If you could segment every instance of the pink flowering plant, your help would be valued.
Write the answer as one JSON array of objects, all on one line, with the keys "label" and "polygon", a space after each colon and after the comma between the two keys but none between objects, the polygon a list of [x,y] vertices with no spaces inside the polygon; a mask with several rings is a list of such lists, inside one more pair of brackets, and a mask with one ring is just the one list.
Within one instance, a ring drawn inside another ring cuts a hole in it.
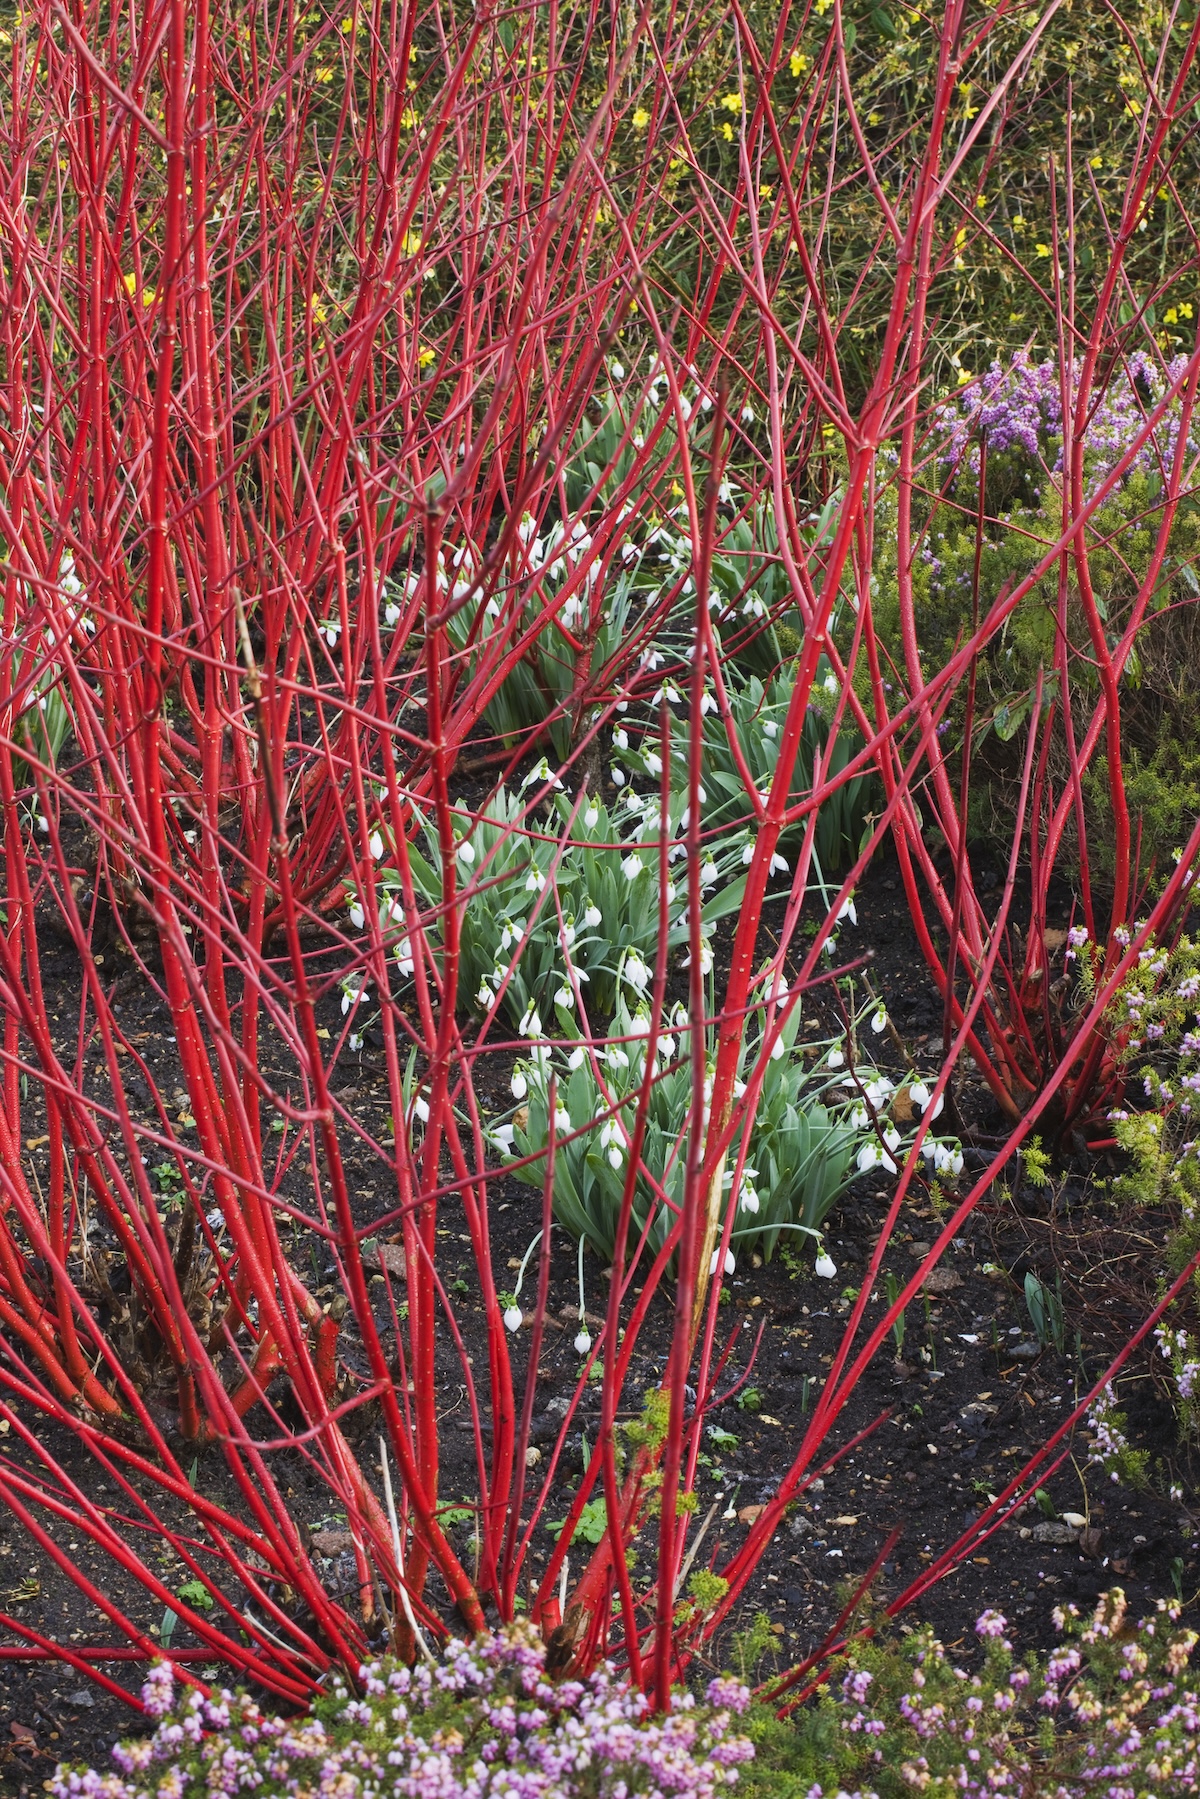
[{"label": "pink flowering plant", "polygon": [[[1200,1770],[1200,1699],[1190,1665],[1197,1634],[1178,1627],[1179,1605],[1161,1600],[1154,1615],[1134,1623],[1119,1587],[1101,1598],[1089,1619],[1070,1606],[1053,1614],[1062,1641],[1046,1657],[1017,1661],[1003,1615],[988,1609],[974,1625],[981,1653],[973,1670],[954,1663],[929,1626],[854,1642],[812,1704],[794,1713],[790,1733],[765,1716],[751,1720],[760,1758],[746,1778],[752,1790],[786,1791],[812,1799],[897,1799],[919,1791],[929,1799],[983,1799],[983,1795],[1053,1795],[1053,1799],[1135,1799],[1135,1795],[1193,1792]],[[788,1770],[786,1788],[778,1777],[781,1763]]]},{"label": "pink flowering plant", "polygon": [[143,1688],[143,1707],[156,1726],[152,1734],[115,1747],[116,1773],[59,1768],[46,1789],[56,1799],[200,1799],[200,1795],[254,1793],[261,1799],[294,1794],[323,1799],[370,1793],[377,1799],[559,1799],[636,1799],[710,1799],[733,1783],[754,1749],[733,1723],[749,1702],[748,1689],[733,1679],[713,1679],[703,1702],[681,1693],[670,1715],[653,1715],[646,1699],[602,1666],[585,1679],[555,1681],[547,1670],[547,1647],[527,1628],[468,1643],[452,1639],[440,1661],[419,1662],[414,1668],[380,1662],[362,1667],[357,1695],[338,1677],[309,1713],[292,1719],[266,1714],[246,1693],[206,1695],[196,1687],[177,1694],[169,1664],[155,1664]]}]

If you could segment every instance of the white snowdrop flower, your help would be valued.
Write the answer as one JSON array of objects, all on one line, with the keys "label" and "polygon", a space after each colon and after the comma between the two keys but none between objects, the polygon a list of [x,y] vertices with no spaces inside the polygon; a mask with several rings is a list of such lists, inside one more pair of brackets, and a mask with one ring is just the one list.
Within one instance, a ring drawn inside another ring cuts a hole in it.
[{"label": "white snowdrop flower", "polygon": [[848,919],[851,924],[856,926],[858,921],[855,904],[852,897],[847,897],[842,903],[836,916],[836,923]]},{"label": "white snowdrop flower", "polygon": [[755,416],[754,410],[751,405],[745,404],[741,410],[740,417],[743,423],[750,423],[754,422]]},{"label": "white snowdrop flower", "polygon": [[782,1058],[786,1053],[787,1046],[784,1039],[781,1035],[777,1036],[771,1048],[770,1057],[772,1061],[776,1061]]},{"label": "white snowdrop flower", "polygon": [[486,980],[482,980],[476,995],[476,1003],[485,1009],[489,1010],[495,1005],[496,995],[488,985]]},{"label": "white snowdrop flower", "polygon": [[383,857],[384,851],[384,841],[381,833],[377,830],[370,835],[368,846],[372,858],[377,861]]},{"label": "white snowdrop flower", "polygon": [[865,1085],[864,1092],[869,1103],[873,1108],[878,1109],[887,1104],[890,1100],[895,1090],[894,1085],[888,1077],[881,1075],[877,1075]]},{"label": "white snowdrop flower", "polygon": [[604,1060],[607,1067],[614,1070],[629,1068],[629,1059],[622,1047],[616,1045],[611,1045],[604,1053]]},{"label": "white snowdrop flower", "polygon": [[839,1068],[844,1066],[845,1060],[844,1053],[840,1048],[835,1046],[829,1050],[826,1059],[828,1066],[832,1068]]},{"label": "white snowdrop flower", "polygon": [[349,908],[349,919],[352,926],[355,930],[361,930],[365,923],[365,915],[362,906],[356,902]]},{"label": "white snowdrop flower", "polygon": [[702,889],[716,884],[719,878],[719,873],[715,862],[711,858],[707,858],[701,863],[700,874],[700,882]]},{"label": "white snowdrop flower", "polygon": [[535,894],[544,890],[546,883],[546,878],[540,870],[534,869],[529,874],[525,883],[525,890]]},{"label": "white snowdrop flower", "polygon": [[718,711],[718,704],[715,696],[706,691],[701,695],[700,710],[702,716],[709,713],[714,713]]},{"label": "white snowdrop flower", "polygon": [[742,861],[743,865],[747,866],[753,861],[755,850],[755,846],[753,842],[747,842],[742,851]]},{"label": "white snowdrop flower", "polygon": [[610,372],[613,379],[617,381],[622,381],[625,377],[626,370],[619,360],[613,360],[610,365]]},{"label": "white snowdrop flower", "polygon": [[851,1128],[856,1131],[861,1131],[867,1128],[869,1121],[867,1111],[860,1105],[853,1110],[850,1117]]},{"label": "white snowdrop flower", "polygon": [[340,636],[340,627],[332,624],[326,624],[321,627],[321,633],[324,637],[329,648],[336,649]]},{"label": "white snowdrop flower", "polygon": [[522,543],[527,543],[537,535],[537,522],[532,512],[526,511],[519,522],[517,528],[517,535]]},{"label": "white snowdrop flower", "polygon": [[860,1147],[856,1160],[856,1165],[860,1173],[867,1172],[877,1166],[881,1160],[879,1146],[874,1140],[870,1140]]},{"label": "white snowdrop flower", "polygon": [[576,936],[574,924],[569,920],[564,922],[558,933],[560,946],[566,951],[573,947]]},{"label": "white snowdrop flower", "polygon": [[535,1006],[530,1005],[521,1018],[518,1029],[520,1035],[534,1039],[542,1035],[540,1016]]},{"label": "white snowdrop flower", "polygon": [[662,664],[664,657],[657,649],[650,648],[643,651],[639,659],[639,667],[652,671]]},{"label": "white snowdrop flower", "polygon": [[567,1065],[570,1070],[574,1071],[581,1067],[585,1061],[586,1053],[582,1046],[576,1046],[567,1057]]},{"label": "white snowdrop flower", "polygon": [[910,1084],[909,1089],[909,1096],[913,1104],[917,1106],[923,1111],[928,1106],[930,1097],[929,1090],[921,1080]]},{"label": "white snowdrop flower", "polygon": [[399,971],[404,976],[411,975],[415,969],[415,960],[413,955],[409,938],[404,936],[397,944],[394,952]]},{"label": "white snowdrop flower", "polygon": [[830,671],[824,678],[822,685],[825,693],[832,697],[836,697],[840,691],[840,687],[836,676]]},{"label": "white snowdrop flower", "polygon": [[574,1340],[574,1347],[578,1356],[585,1357],[590,1351],[592,1340],[587,1328],[582,1328]]},{"label": "white snowdrop flower", "polygon": [[475,849],[470,839],[463,839],[457,846],[456,854],[459,859],[469,866],[475,861]]},{"label": "white snowdrop flower", "polygon": [[648,750],[643,752],[643,761],[649,775],[655,778],[661,775],[663,766],[661,757],[656,752]]},{"label": "white snowdrop flower", "polygon": [[831,935],[825,939],[822,947],[825,954],[831,956],[835,953],[837,946],[837,937]]},{"label": "white snowdrop flower", "polygon": [[661,702],[667,702],[674,705],[681,703],[681,695],[673,685],[664,681],[658,696]]},{"label": "white snowdrop flower", "polygon": [[641,857],[634,853],[630,853],[622,859],[622,871],[626,880],[630,882],[634,881],[643,870],[643,863]]},{"label": "white snowdrop flower", "polygon": [[569,985],[564,984],[559,987],[554,996],[555,1005],[568,1010],[574,1009],[574,994]]},{"label": "white snowdrop flower", "polygon": [[385,626],[393,629],[398,623],[401,617],[401,608],[393,601],[389,599],[385,605],[383,614]]},{"label": "white snowdrop flower", "polygon": [[949,1171],[956,1177],[961,1173],[964,1165],[964,1159],[961,1150],[956,1148],[951,1155],[949,1163]]},{"label": "white snowdrop flower", "polygon": [[875,1034],[881,1034],[887,1026],[888,1016],[885,1008],[881,1007],[872,1015],[870,1022],[871,1031]]},{"label": "white snowdrop flower", "polygon": [[513,1070],[510,1082],[510,1089],[514,1097],[519,1100],[525,1098],[528,1090],[527,1078],[519,1067]]},{"label": "white snowdrop flower", "polygon": [[[736,1263],[732,1250],[726,1250],[724,1258],[724,1273],[731,1275],[735,1270]],[[710,1266],[710,1276],[716,1276],[721,1259],[719,1248],[713,1251]]]},{"label": "white snowdrop flower", "polygon": [[607,1150],[607,1159],[613,1171],[619,1171],[623,1164],[625,1154],[619,1145],[614,1144]]},{"label": "white snowdrop flower", "polygon": [[582,602],[576,597],[572,596],[564,604],[560,615],[562,624],[567,631],[573,629],[582,614]]},{"label": "white snowdrop flower", "polygon": [[743,615],[758,618],[765,616],[766,608],[761,598],[756,595],[751,595],[744,603],[742,609]]},{"label": "white snowdrop flower", "polygon": [[778,724],[772,720],[763,721],[762,729],[765,736],[769,739],[774,740],[778,733]]},{"label": "white snowdrop flower", "polygon": [[628,748],[628,733],[622,728],[616,728],[613,733],[613,742],[615,747],[623,750]]},{"label": "white snowdrop flower", "polygon": [[511,1333],[515,1333],[521,1328],[523,1317],[520,1307],[514,1303],[504,1311],[503,1319],[504,1325]]},{"label": "white snowdrop flower", "polygon": [[668,906],[674,903],[677,893],[676,885],[668,879],[665,886],[665,896]]},{"label": "white snowdrop flower", "polygon": [[508,950],[513,940],[513,933],[507,920],[501,930],[500,943],[501,948],[504,952]]},{"label": "white snowdrop flower", "polygon": [[589,829],[594,829],[599,821],[599,808],[593,805],[585,809],[584,818],[585,827]]},{"label": "white snowdrop flower", "polygon": [[771,858],[769,874],[782,873],[787,873],[789,870],[789,863],[785,858],[777,853],[774,853]]},{"label": "white snowdrop flower", "polygon": [[757,796],[761,804],[765,807],[769,804],[770,798],[770,789],[766,788],[757,792]]},{"label": "white snowdrop flower", "polygon": [[489,1134],[490,1140],[505,1153],[511,1153],[515,1133],[513,1124],[502,1124],[494,1127]]},{"label": "white snowdrop flower", "polygon": [[636,952],[631,952],[626,956],[623,967],[624,979],[638,991],[642,992],[650,982],[651,971]]},{"label": "white snowdrop flower", "polygon": [[594,903],[590,903],[584,912],[584,923],[590,929],[596,929],[602,922],[602,915],[600,910]]},{"label": "white snowdrop flower", "polygon": [[614,785],[618,787],[624,786],[627,778],[625,771],[618,766],[610,770],[610,777]]},{"label": "white snowdrop flower", "polygon": [[351,1051],[359,1051],[363,1046],[364,1038],[360,1035],[351,1031],[348,1037],[348,1045]]},{"label": "white snowdrop flower", "polygon": [[883,1139],[889,1150],[894,1150],[899,1146],[901,1139],[900,1133],[894,1125],[887,1125],[883,1131]]},{"label": "white snowdrop flower", "polygon": [[428,1123],[430,1116],[430,1107],[424,1098],[417,1096],[414,1100],[411,1113],[423,1124]]},{"label": "white snowdrop flower", "polygon": [[[710,942],[706,937],[701,939],[699,966],[702,974],[706,975],[711,972],[713,965],[713,954]],[[683,958],[682,967],[691,967],[691,958],[690,954]]]},{"label": "white snowdrop flower", "polygon": [[555,1117],[555,1130],[559,1133],[571,1132],[572,1124],[569,1112],[559,1104],[556,1108]]},{"label": "white snowdrop flower", "polygon": [[931,1121],[936,1120],[943,1110],[945,1103],[945,1098],[944,1094],[939,1094],[932,1110],[929,1115]]},{"label": "white snowdrop flower", "polygon": [[814,1273],[821,1279],[833,1279],[838,1271],[836,1265],[826,1251],[822,1250],[814,1263]]}]

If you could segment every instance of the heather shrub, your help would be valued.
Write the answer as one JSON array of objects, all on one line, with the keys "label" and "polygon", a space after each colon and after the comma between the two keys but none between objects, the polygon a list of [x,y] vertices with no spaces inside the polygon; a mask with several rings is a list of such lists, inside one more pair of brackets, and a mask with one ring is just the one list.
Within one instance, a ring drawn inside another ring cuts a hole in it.
[{"label": "heather shrub", "polygon": [[758,1755],[744,1782],[752,1794],[781,1799],[898,1799],[918,1791],[930,1799],[973,1799],[1005,1793],[1028,1799],[1080,1799],[1096,1793],[1107,1799],[1194,1791],[1200,1764],[1200,1700],[1189,1664],[1197,1634],[1178,1628],[1179,1605],[1160,1601],[1156,1613],[1134,1624],[1123,1591],[1114,1587],[1085,1620],[1072,1605],[1054,1614],[1063,1641],[1047,1656],[1016,1660],[1003,1615],[989,1609],[975,1623],[983,1659],[971,1670],[954,1662],[928,1626],[853,1643],[815,1699],[784,1723],[758,1709],[746,1721]]},{"label": "heather shrub", "polygon": [[354,1697],[340,1680],[301,1718],[265,1715],[249,1696],[226,1691],[207,1699],[196,1689],[177,1697],[168,1665],[156,1664],[143,1690],[144,1705],[157,1724],[153,1734],[115,1747],[116,1774],[60,1767],[46,1789],[57,1799],[83,1794],[98,1799],[200,1799],[200,1795],[254,1793],[260,1799],[293,1793],[323,1799],[359,1794],[410,1799],[479,1799],[492,1794],[510,1799],[635,1799],[636,1795],[706,1799],[733,1783],[754,1748],[732,1725],[750,1695],[731,1678],[711,1681],[706,1704],[680,1693],[668,1717],[651,1715],[646,1699],[602,1668],[585,1679],[555,1681],[546,1674],[546,1648],[532,1633],[518,1629],[469,1644],[453,1640],[435,1665],[371,1664],[362,1670],[362,1697]]}]

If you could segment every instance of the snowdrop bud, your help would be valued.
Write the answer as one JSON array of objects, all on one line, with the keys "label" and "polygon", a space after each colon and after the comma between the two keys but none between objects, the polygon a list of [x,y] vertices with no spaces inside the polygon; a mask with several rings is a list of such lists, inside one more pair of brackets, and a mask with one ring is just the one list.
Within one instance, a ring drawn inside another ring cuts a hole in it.
[{"label": "snowdrop bud", "polygon": [[826,1251],[822,1251],[815,1261],[814,1271],[817,1276],[824,1279],[831,1279],[835,1277],[837,1272],[836,1265]]},{"label": "snowdrop bud", "polygon": [[370,835],[368,846],[372,858],[377,861],[381,859],[384,853],[384,845],[381,833],[377,830]]},{"label": "snowdrop bud", "polygon": [[362,1036],[356,1033],[350,1033],[348,1039],[348,1045],[351,1051],[360,1051],[363,1045],[363,1040]]},{"label": "snowdrop bud", "polygon": [[623,750],[628,748],[628,734],[623,728],[619,728],[613,731],[613,742],[615,747]]},{"label": "snowdrop bud", "polygon": [[582,1328],[574,1340],[574,1348],[581,1357],[587,1355],[591,1347],[591,1338],[587,1328]]},{"label": "snowdrop bud", "polygon": [[748,866],[753,860],[755,849],[753,842],[747,842],[743,849],[742,856],[742,861],[743,865]]},{"label": "snowdrop bud", "polygon": [[881,1007],[873,1015],[870,1022],[873,1034],[881,1034],[887,1026],[888,1016],[885,1009]]},{"label": "snowdrop bud", "polygon": [[787,1046],[782,1036],[777,1036],[772,1046],[770,1053],[771,1060],[776,1061],[782,1058],[786,1053]]},{"label": "snowdrop bud", "polygon": [[836,1046],[829,1051],[826,1059],[829,1067],[834,1068],[838,1068],[844,1065],[845,1058],[841,1049]]},{"label": "snowdrop bud", "polygon": [[586,809],[584,816],[584,820],[585,826],[589,829],[593,829],[598,824],[599,818],[599,810],[596,806],[591,806]]},{"label": "snowdrop bud", "polygon": [[510,1089],[514,1097],[519,1100],[524,1098],[527,1093],[527,1080],[523,1072],[518,1068],[513,1071],[510,1083]]},{"label": "snowdrop bud", "polygon": [[474,847],[470,840],[464,839],[457,846],[457,857],[468,865],[473,864],[475,857]]},{"label": "snowdrop bud", "polygon": [[625,772],[619,767],[614,767],[610,772],[610,777],[614,785],[621,788],[625,783],[627,778]]},{"label": "snowdrop bud", "polygon": [[522,1313],[519,1305],[513,1304],[504,1311],[503,1318],[504,1325],[509,1331],[514,1333],[521,1328],[522,1320]]},{"label": "snowdrop bud", "polygon": [[349,908],[349,919],[354,929],[361,930],[365,922],[365,915],[362,906],[356,903]]},{"label": "snowdrop bud", "polygon": [[614,1144],[607,1150],[607,1158],[614,1171],[619,1171],[622,1166],[624,1157],[622,1147]]},{"label": "snowdrop bud", "polygon": [[584,914],[584,923],[590,930],[599,927],[602,922],[602,915],[600,909],[593,904],[589,904]]},{"label": "snowdrop bud", "polygon": [[922,1081],[910,1084],[909,1090],[909,1096],[913,1104],[917,1106],[923,1111],[929,1105],[930,1093]]},{"label": "snowdrop bud", "polygon": [[622,871],[627,881],[632,882],[642,872],[643,864],[641,858],[636,854],[632,853],[622,858]]}]

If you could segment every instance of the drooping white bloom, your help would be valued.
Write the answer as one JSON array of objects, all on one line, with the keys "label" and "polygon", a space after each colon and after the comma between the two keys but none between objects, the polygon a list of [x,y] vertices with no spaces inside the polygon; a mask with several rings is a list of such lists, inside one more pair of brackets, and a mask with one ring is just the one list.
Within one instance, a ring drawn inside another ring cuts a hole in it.
[{"label": "drooping white bloom", "polygon": [[826,1059],[827,1065],[832,1068],[839,1068],[844,1066],[845,1060],[843,1051],[839,1047],[835,1046],[829,1050]]},{"label": "drooping white bloom", "polygon": [[826,1251],[822,1250],[814,1263],[814,1272],[819,1278],[826,1279],[835,1278],[837,1271],[836,1265]]},{"label": "drooping white bloom", "polygon": [[[736,1263],[732,1250],[726,1250],[724,1260],[724,1273],[731,1274],[735,1271]],[[720,1252],[719,1248],[713,1251],[710,1266],[710,1276],[715,1276],[718,1271],[718,1267],[720,1263]]]},{"label": "drooping white bloom", "polygon": [[514,1304],[505,1310],[503,1317],[504,1326],[513,1334],[520,1329],[523,1321],[522,1311],[518,1305]]},{"label": "drooping white bloom", "polygon": [[574,994],[570,986],[565,983],[557,989],[554,998],[555,1005],[568,1010],[574,1009]]},{"label": "drooping white bloom", "polygon": [[643,992],[651,979],[651,971],[636,952],[630,952],[625,958],[623,970],[625,980],[639,992]]},{"label": "drooping white bloom", "polygon": [[578,1046],[570,1052],[567,1061],[568,1068],[573,1071],[581,1067],[585,1059],[586,1052],[582,1046]]},{"label": "drooping white bloom", "polygon": [[590,903],[584,912],[584,923],[590,929],[596,929],[602,922],[602,915],[598,907],[594,903]]},{"label": "drooping white bloom", "polygon": [[852,897],[847,897],[843,902],[837,913],[835,922],[841,922],[847,918],[852,925],[857,925],[857,914],[855,905]]},{"label": "drooping white bloom", "polygon": [[475,849],[470,839],[464,839],[458,843],[456,853],[459,859],[468,865],[474,864],[475,856]]},{"label": "drooping white bloom", "polygon": [[365,915],[362,906],[356,902],[349,908],[349,919],[354,929],[361,930],[365,922]]},{"label": "drooping white bloom", "polygon": [[534,893],[540,893],[546,886],[546,877],[539,869],[532,869],[525,882],[525,890]]},{"label": "drooping white bloom", "polygon": [[384,843],[381,833],[377,830],[371,833],[368,844],[369,851],[373,859],[377,861],[383,857],[384,851]]},{"label": "drooping white bloom", "polygon": [[769,873],[773,875],[777,873],[787,873],[789,870],[789,862],[781,855],[775,852],[771,858]]},{"label": "drooping white bloom", "polygon": [[510,1089],[514,1097],[519,1100],[525,1098],[528,1090],[526,1076],[518,1066],[513,1072],[510,1082]]},{"label": "drooping white bloom", "polygon": [[574,1347],[578,1355],[582,1357],[589,1353],[592,1340],[586,1327],[581,1329],[574,1341]]},{"label": "drooping white bloom", "polygon": [[877,1035],[882,1033],[886,1027],[888,1020],[887,1011],[881,1006],[872,1016],[870,1023],[872,1032]]},{"label": "drooping white bloom", "polygon": [[594,829],[599,821],[599,810],[595,805],[589,807],[585,810],[584,817],[585,826],[589,829]]},{"label": "drooping white bloom", "polygon": [[650,776],[656,778],[661,775],[663,766],[661,757],[655,751],[647,750],[643,752],[643,761]]},{"label": "drooping white bloom", "polygon": [[623,750],[628,748],[628,735],[624,728],[616,728],[613,733],[613,742],[615,747]]},{"label": "drooping white bloom", "polygon": [[631,882],[636,879],[643,869],[642,858],[635,853],[631,853],[622,858],[622,871],[627,881]]},{"label": "drooping white bloom", "polygon": [[625,784],[627,777],[623,769],[618,766],[613,768],[610,772],[610,778],[615,786],[621,787]]}]

